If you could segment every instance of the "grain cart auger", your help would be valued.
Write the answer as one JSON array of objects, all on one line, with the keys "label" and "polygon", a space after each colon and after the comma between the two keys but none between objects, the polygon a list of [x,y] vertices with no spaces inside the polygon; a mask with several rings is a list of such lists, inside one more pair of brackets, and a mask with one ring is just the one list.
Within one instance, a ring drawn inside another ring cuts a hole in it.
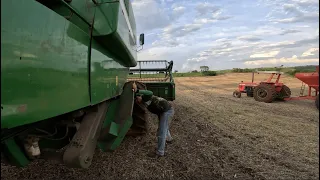
[{"label": "grain cart auger", "polygon": [[134,110],[134,93],[132,89],[132,82],[127,82],[129,68],[137,66],[137,51],[144,43],[144,34],[137,42],[135,21],[130,0],[105,0],[104,2],[95,0],[78,1],[74,0],[38,0],[34,1],[26,0],[13,1],[3,0],[1,4],[1,126],[1,155],[11,164],[19,166],[25,166],[32,160],[39,158],[56,158],[71,167],[86,168],[90,166],[96,146],[105,151],[113,151],[119,146],[132,124],[134,124],[132,115]]},{"label": "grain cart auger", "polygon": [[[170,101],[175,101],[175,85],[174,80],[172,75],[173,61],[159,60],[151,60],[149,61],[138,61],[136,67],[130,68],[130,72],[127,81],[130,82],[136,82],[139,89],[152,91],[154,95],[164,98]],[[143,134],[147,131],[147,121],[146,123],[147,115],[146,108],[144,105],[135,103],[133,114],[133,120],[134,124],[131,129],[130,134],[134,135]]]}]

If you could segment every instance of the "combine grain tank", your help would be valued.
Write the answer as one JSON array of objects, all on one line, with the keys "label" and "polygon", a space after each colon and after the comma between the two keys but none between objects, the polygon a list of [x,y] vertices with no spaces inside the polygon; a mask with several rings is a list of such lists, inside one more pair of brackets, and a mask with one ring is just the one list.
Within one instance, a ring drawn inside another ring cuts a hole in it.
[{"label": "combine grain tank", "polygon": [[[21,0],[17,1],[3,0],[1,4],[1,126],[1,153],[8,162],[23,167],[36,158],[58,158],[70,167],[86,168],[90,166],[96,145],[104,151],[114,150],[119,146],[133,122],[132,116],[134,103],[134,94],[132,90],[132,82],[127,82],[129,68],[137,65],[137,46],[135,20],[130,1],[126,0],[115,1],[111,0]],[[144,38],[143,33],[140,37],[140,45],[143,45]]]}]

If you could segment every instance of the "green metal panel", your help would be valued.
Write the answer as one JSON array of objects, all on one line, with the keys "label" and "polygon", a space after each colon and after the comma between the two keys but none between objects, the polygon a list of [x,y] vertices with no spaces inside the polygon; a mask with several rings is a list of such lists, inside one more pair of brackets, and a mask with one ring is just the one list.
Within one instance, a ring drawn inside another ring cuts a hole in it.
[{"label": "green metal panel", "polygon": [[7,158],[9,158],[9,161],[13,163],[14,165],[22,167],[26,166],[29,162],[29,161],[16,142],[14,138],[12,138],[5,140],[1,146],[1,151],[6,154]]},{"label": "green metal panel", "polygon": [[[107,49],[117,57],[116,61],[117,61],[122,65],[127,67],[131,67],[136,66],[137,53],[136,50],[136,40],[131,38],[127,23],[126,23],[124,15],[118,1],[110,0],[96,0],[97,4],[92,1],[73,1],[68,4],[73,10],[83,18],[91,25],[94,17],[94,25],[93,36],[96,41],[100,42],[101,46]],[[129,17],[130,24],[134,35],[136,34],[136,26],[133,12],[131,4],[128,0],[124,0]],[[76,21],[70,20],[81,27],[83,26],[79,23],[76,23]],[[56,12],[62,12],[61,10]]]},{"label": "green metal panel", "polygon": [[123,86],[126,81],[129,69],[130,68],[124,67],[114,60],[115,59],[109,52],[102,48],[102,46],[94,40],[92,41],[91,60],[91,67],[90,65],[91,73],[90,77],[91,91],[91,101],[93,105],[100,102],[111,98],[121,94]]},{"label": "green metal panel", "polygon": [[175,99],[175,84],[172,82],[146,82],[145,84],[148,90],[153,92],[154,95],[160,97],[161,97],[170,101],[176,100]]},{"label": "green metal panel", "polygon": [[119,98],[112,100],[108,108],[105,121],[103,125],[102,132],[100,136],[100,140],[98,146],[104,151],[112,151],[116,149],[121,143],[132,124],[133,123],[132,114],[134,99],[134,92],[133,92],[130,84],[125,84],[123,92]]},{"label": "green metal panel", "polygon": [[[123,13],[119,4],[119,2],[115,3],[109,3],[103,4],[98,6],[96,11],[95,18],[94,28],[95,30],[93,34],[94,38],[99,42],[117,57],[117,61],[122,65],[128,67],[132,67],[136,66],[137,55],[136,48],[136,40],[131,38],[129,29]],[[130,3],[126,3],[127,5],[127,9],[130,13],[129,16],[130,24],[133,29],[134,36],[136,32],[135,25],[134,17]],[[102,26],[107,23],[110,26]],[[109,14],[105,14],[108,10]],[[106,22],[106,17],[109,19]]]},{"label": "green metal panel", "polygon": [[[88,81],[88,52],[89,36],[77,27],[65,19],[36,1],[22,0],[17,1],[3,0],[1,3],[1,91],[1,128],[9,128],[34,122],[55,116],[90,105]],[[78,40],[71,38],[67,35],[67,29],[75,36]]]}]

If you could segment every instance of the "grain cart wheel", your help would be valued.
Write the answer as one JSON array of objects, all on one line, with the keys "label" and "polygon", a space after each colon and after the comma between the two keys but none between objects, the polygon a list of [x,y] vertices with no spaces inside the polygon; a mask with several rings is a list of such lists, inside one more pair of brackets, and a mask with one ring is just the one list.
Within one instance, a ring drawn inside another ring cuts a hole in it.
[{"label": "grain cart wheel", "polygon": [[289,87],[285,85],[283,85],[279,93],[278,98],[278,99],[283,100],[285,98],[289,98],[291,95],[291,91]]},{"label": "grain cart wheel", "polygon": [[237,90],[236,89],[233,93],[233,97],[240,98],[241,96],[241,92]]},{"label": "grain cart wheel", "polygon": [[270,103],[275,99],[276,95],[276,91],[274,86],[267,84],[260,84],[254,88],[254,92],[253,94],[254,98],[256,101]]},{"label": "grain cart wheel", "polygon": [[[143,104],[139,104],[135,102],[134,104],[132,117],[133,119],[133,123],[130,129],[127,134],[129,136],[136,136],[146,134],[147,130],[148,130],[147,119],[148,118],[147,114],[147,110],[145,105]],[[139,82],[136,82],[137,88],[141,90],[145,90],[146,88],[146,87],[143,83]]]},{"label": "grain cart wheel", "polygon": [[319,94],[318,94],[315,101],[315,104],[318,110],[319,110]]}]

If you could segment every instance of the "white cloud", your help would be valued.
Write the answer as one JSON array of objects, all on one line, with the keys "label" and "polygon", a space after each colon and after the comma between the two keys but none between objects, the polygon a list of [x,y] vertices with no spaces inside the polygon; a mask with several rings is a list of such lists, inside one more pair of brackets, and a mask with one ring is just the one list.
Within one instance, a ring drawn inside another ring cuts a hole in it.
[{"label": "white cloud", "polygon": [[292,0],[292,1],[300,6],[318,6],[319,4],[319,0]]},{"label": "white cloud", "polygon": [[311,48],[309,49],[302,54],[301,56],[303,57],[312,56],[316,54],[314,53],[319,53],[319,48]]},{"label": "white cloud", "polygon": [[280,35],[284,35],[289,34],[301,32],[301,31],[293,29],[289,29],[287,30],[283,30],[280,34]]},{"label": "white cloud", "polygon": [[319,59],[300,59],[295,55],[290,58],[278,58],[280,59],[275,58],[263,60],[249,61],[244,62],[244,64],[249,66],[253,65],[254,66],[269,65],[288,64],[292,63],[295,64],[299,64],[314,63],[319,62]]},{"label": "white cloud", "polygon": [[279,51],[270,51],[272,52],[263,53],[259,53],[250,55],[250,58],[261,58],[270,57],[274,57],[279,54]]},{"label": "white cloud", "polygon": [[245,35],[243,36],[238,37],[239,40],[252,42],[259,41],[262,39],[256,36],[250,35]]},{"label": "white cloud", "polygon": [[134,11],[135,16],[138,29],[138,31],[143,32],[149,31],[158,28],[162,28],[168,25],[169,25],[170,19],[169,17],[163,8],[161,8],[159,4],[154,0],[136,0],[132,2],[132,6]]},{"label": "white cloud", "polygon": [[174,7],[173,10],[173,15],[174,19],[176,19],[182,16],[185,12],[185,10],[186,8],[182,6],[177,6],[179,7]]},{"label": "white cloud", "polygon": [[198,12],[199,15],[206,15],[210,13],[211,14],[213,14],[219,11],[220,9],[219,7],[214,5],[210,3],[204,2],[206,3],[200,3],[195,7],[197,12]]},{"label": "white cloud", "polygon": [[[260,6],[256,5],[256,1],[242,2],[239,4],[222,1],[217,1],[214,3],[200,3],[197,1],[174,1],[170,2],[167,0],[134,0],[135,12],[137,26],[146,34],[147,40],[143,50],[138,53],[139,60],[158,59],[162,59],[175,60],[174,68],[179,71],[196,69],[201,65],[206,65],[213,69],[252,66],[255,64],[260,64],[264,65],[277,63],[298,64],[299,65],[318,62],[318,52],[309,50],[313,48],[319,48],[319,25],[318,27],[319,9],[315,4],[320,4],[315,0],[260,0]],[[242,7],[241,12],[238,7]],[[264,17],[268,14],[268,18]]]},{"label": "white cloud", "polygon": [[[282,18],[271,18],[270,20],[271,22],[280,23],[286,23],[311,22],[319,22],[319,10],[310,11],[304,10],[306,5],[307,6],[311,5],[315,2],[311,1],[293,1],[292,3],[288,4],[283,4],[282,7],[282,11],[283,11],[285,15],[289,16],[290,17]],[[280,13],[278,12],[276,11],[276,13]],[[301,7],[302,5],[302,9]]]}]

